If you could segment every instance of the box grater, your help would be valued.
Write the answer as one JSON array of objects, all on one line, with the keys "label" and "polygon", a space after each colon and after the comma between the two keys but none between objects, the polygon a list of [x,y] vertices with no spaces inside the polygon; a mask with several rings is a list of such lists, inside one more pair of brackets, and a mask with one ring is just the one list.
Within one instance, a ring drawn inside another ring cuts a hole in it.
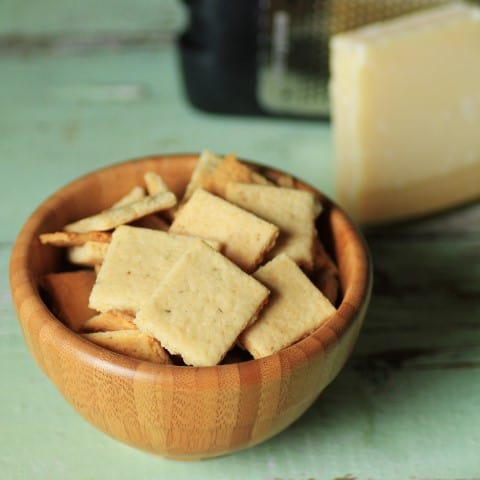
[{"label": "box grater", "polygon": [[224,0],[185,0],[190,12],[189,24],[179,39],[180,55],[187,96],[193,104],[202,109],[220,113],[249,114],[327,118],[329,114],[328,86],[329,72],[329,40],[332,35],[374,22],[385,20],[417,10],[447,3],[447,0],[240,0],[228,2]]}]

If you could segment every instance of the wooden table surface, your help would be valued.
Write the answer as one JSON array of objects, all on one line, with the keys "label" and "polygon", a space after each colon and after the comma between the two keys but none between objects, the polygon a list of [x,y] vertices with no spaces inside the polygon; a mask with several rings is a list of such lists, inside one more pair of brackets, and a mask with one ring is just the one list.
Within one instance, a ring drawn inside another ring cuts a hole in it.
[{"label": "wooden table surface", "polygon": [[331,130],[327,122],[213,116],[194,110],[184,99],[173,40],[186,18],[179,1],[115,0],[73,2],[0,0],[0,303],[0,479],[173,479],[208,478],[300,480],[314,479],[339,480],[467,480],[480,479],[480,204],[470,205],[442,215],[407,224],[365,232],[374,258],[375,284],[371,306],[356,349],[345,369],[300,421],[270,441],[234,455],[198,463],[178,463],[140,452],[111,440],[81,419],[66,403],[34,363],[23,342],[10,297],[7,273],[11,247],[18,231],[35,206],[62,185],[80,175],[107,164],[150,153],[199,151],[205,147],[218,152],[229,152],[289,171],[334,196]]}]

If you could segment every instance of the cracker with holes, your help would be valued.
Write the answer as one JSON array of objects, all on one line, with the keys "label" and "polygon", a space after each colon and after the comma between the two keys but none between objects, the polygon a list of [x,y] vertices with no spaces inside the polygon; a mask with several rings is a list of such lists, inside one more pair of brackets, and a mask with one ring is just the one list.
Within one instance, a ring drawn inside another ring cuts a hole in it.
[{"label": "cracker with holes", "polygon": [[121,225],[125,224],[152,213],[168,209],[177,204],[176,196],[171,192],[164,192],[154,196],[147,196],[136,201],[118,207],[114,207],[91,216],[66,225],[64,229],[71,232],[106,231]]},{"label": "cracker with holes", "polygon": [[262,260],[267,252],[273,248],[279,232],[278,227],[244,210],[233,204],[202,189],[197,189],[189,200],[178,213],[169,231],[174,233],[194,235],[201,237],[210,237],[218,240],[224,244],[223,252],[230,259],[247,272],[253,271]]},{"label": "cracker with holes", "polygon": [[269,254],[269,259],[284,252],[301,266],[309,269],[313,269],[315,240],[317,236],[315,221],[319,213],[319,204],[316,198],[312,193],[307,191],[273,186],[235,183],[228,183],[226,191],[226,199],[239,206],[278,226],[280,230],[280,234],[275,246]]},{"label": "cracker with holes", "polygon": [[[120,226],[113,233],[111,242],[91,294],[89,302],[90,307],[101,312],[112,310],[118,310],[130,312],[137,312],[149,298],[159,283],[182,254],[191,246],[202,241],[201,239],[184,235],[174,235],[165,232],[130,226]],[[220,244],[214,240],[211,244],[220,249]]]},{"label": "cracker with holes", "polygon": [[50,298],[53,309],[55,313],[62,322],[75,331],[79,331],[82,326],[87,319],[93,316],[96,312],[88,307],[88,299],[95,280],[95,273],[91,270],[80,270],[72,272],[48,273],[43,279],[43,287]]},{"label": "cracker with holes", "polygon": [[254,277],[268,288],[271,292],[269,302],[260,313],[259,318],[240,335],[239,340],[240,345],[250,352],[254,358],[260,358],[277,352],[303,338],[318,328],[334,314],[336,309],[330,302],[313,284],[293,260],[285,254],[281,254],[259,269],[254,273]]},{"label": "cracker with holes", "polygon": [[202,242],[192,247],[184,254],[167,274],[150,298],[136,315],[135,322],[140,329],[147,332],[159,340],[163,347],[171,353],[180,355],[186,364],[197,366],[210,366],[218,364],[234,344],[241,331],[255,318],[269,296],[268,289],[252,277],[244,272],[225,257]]},{"label": "cracker with holes", "polygon": [[83,337],[94,343],[117,353],[123,354],[139,360],[148,361],[161,364],[172,364],[169,354],[161,346],[156,339],[145,333],[137,330],[118,330],[114,331],[87,333],[83,334]]},{"label": "cracker with holes", "polygon": [[85,321],[81,328],[82,332],[88,333],[104,331],[129,330],[136,330],[137,328],[134,322],[134,315],[128,312],[116,311],[107,311],[109,312],[100,313],[92,317]]}]

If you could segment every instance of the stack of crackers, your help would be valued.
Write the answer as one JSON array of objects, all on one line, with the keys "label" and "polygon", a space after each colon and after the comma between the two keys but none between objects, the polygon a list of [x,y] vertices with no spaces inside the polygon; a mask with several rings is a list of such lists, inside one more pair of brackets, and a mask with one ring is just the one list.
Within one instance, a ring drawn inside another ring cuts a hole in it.
[{"label": "stack of crackers", "polygon": [[300,340],[319,327],[334,314],[339,285],[336,267],[319,240],[315,224],[322,207],[313,192],[295,188],[295,182],[288,176],[266,177],[231,154],[221,158],[207,151],[200,156],[182,198],[177,198],[157,172],[147,172],[144,177],[144,185],[137,186],[108,209],[66,225],[62,231],[39,235],[43,244],[65,248],[68,260],[75,268],[69,271],[45,275],[43,285],[55,313],[67,325],[90,341],[116,352],[156,363],[207,366],[249,358],[260,358],[274,353]]}]

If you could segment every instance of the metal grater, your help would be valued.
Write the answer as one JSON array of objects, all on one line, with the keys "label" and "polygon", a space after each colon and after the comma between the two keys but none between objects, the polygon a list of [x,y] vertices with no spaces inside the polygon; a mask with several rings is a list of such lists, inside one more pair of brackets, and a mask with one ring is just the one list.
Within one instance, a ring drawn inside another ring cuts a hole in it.
[{"label": "metal grater", "polygon": [[286,114],[327,117],[329,113],[328,87],[329,69],[329,40],[332,35],[374,22],[391,18],[420,9],[447,3],[446,0],[261,0],[259,6],[257,73],[257,100],[262,109],[271,114]]}]

